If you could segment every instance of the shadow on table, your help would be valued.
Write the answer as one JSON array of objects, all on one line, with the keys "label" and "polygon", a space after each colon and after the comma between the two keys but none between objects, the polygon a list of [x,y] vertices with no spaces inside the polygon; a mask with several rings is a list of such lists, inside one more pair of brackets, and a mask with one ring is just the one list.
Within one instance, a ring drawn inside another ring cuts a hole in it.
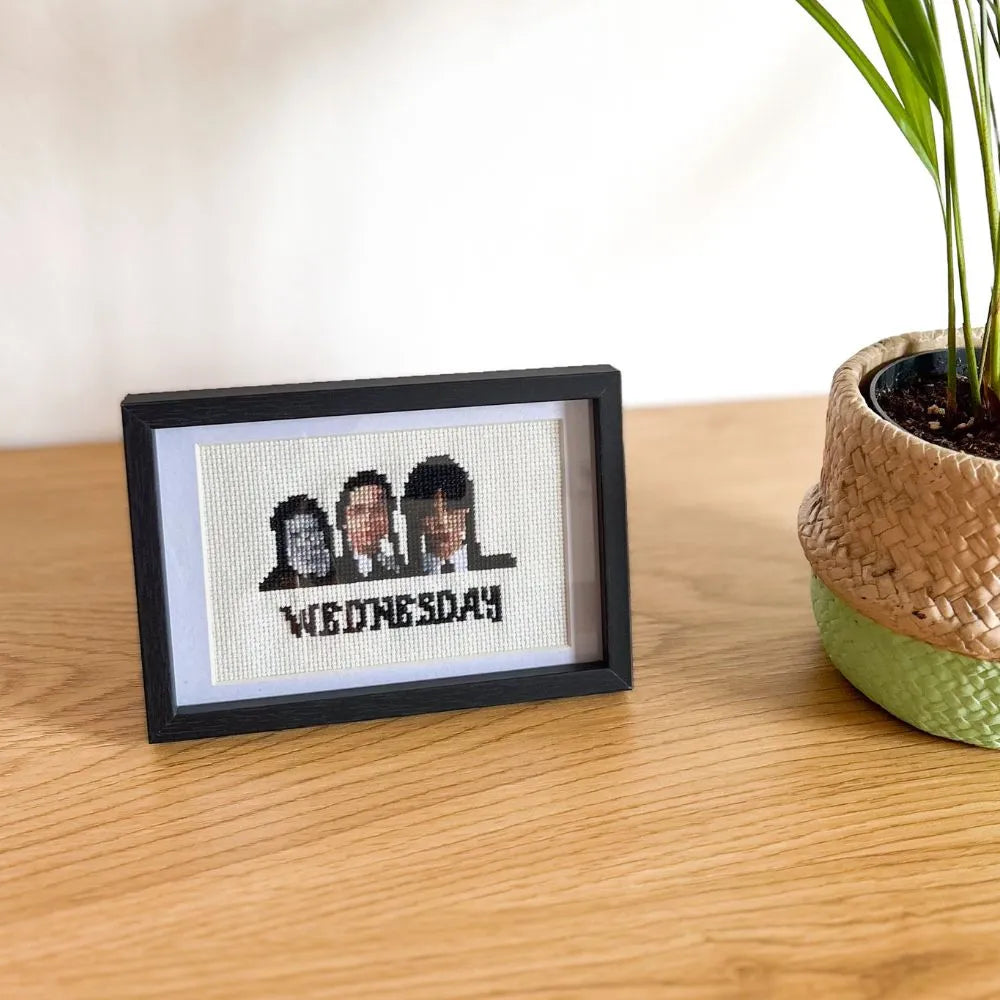
[{"label": "shadow on table", "polygon": [[854,689],[831,664],[822,647],[811,611],[809,592],[810,571],[796,537],[793,511],[773,520],[734,517],[729,510],[666,503],[652,522],[650,502],[632,505],[647,513],[632,525],[631,551],[636,683],[640,691],[681,707],[687,718],[703,720],[705,726],[738,728],[746,717],[818,730],[866,727],[871,732],[928,738],[890,715]]}]

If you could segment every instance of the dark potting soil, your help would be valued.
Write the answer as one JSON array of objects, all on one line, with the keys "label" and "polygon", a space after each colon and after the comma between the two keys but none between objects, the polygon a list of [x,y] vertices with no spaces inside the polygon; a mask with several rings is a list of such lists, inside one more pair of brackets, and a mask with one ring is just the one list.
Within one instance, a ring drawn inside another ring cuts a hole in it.
[{"label": "dark potting soil", "polygon": [[958,387],[958,414],[950,418],[946,412],[946,375],[927,374],[908,386],[893,389],[879,396],[879,402],[882,408],[898,425],[921,439],[947,448],[990,459],[1000,459],[1000,417],[983,415],[972,417],[968,381],[960,377]]}]

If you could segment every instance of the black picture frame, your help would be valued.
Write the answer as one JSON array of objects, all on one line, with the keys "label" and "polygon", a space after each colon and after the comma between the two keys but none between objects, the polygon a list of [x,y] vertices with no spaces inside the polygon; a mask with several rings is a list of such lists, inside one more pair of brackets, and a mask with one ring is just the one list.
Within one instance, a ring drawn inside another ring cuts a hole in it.
[{"label": "black picture frame", "polygon": [[[632,688],[632,668],[626,503],[620,374],[613,366],[594,366],[171,392],[128,395],[121,403],[141,656],[149,742],[166,742],[621,691]],[[179,707],[174,700],[173,666],[168,624],[154,437],[161,428],[563,400],[589,400],[592,413],[604,659],[591,663],[532,668],[452,678]]]}]

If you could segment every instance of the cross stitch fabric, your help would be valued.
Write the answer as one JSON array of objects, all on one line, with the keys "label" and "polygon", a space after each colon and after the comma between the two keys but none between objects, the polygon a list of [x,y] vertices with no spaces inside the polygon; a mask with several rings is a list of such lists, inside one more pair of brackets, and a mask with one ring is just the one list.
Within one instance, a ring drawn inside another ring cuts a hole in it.
[{"label": "cross stitch fabric", "polygon": [[221,684],[424,660],[461,659],[495,653],[564,647],[568,641],[564,523],[562,421],[538,421],[197,446],[197,462],[213,684]]}]

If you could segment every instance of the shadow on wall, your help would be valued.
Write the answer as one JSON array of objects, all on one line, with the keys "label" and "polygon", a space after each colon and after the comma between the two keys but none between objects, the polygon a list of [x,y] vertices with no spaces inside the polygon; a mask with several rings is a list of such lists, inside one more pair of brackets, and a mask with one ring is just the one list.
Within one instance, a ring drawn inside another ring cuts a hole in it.
[{"label": "shadow on wall", "polygon": [[[629,403],[825,391],[833,363],[857,345],[857,316],[882,303],[897,257],[882,261],[876,301],[836,297],[815,310],[816,276],[851,264],[856,274],[876,274],[857,245],[846,255],[836,238],[870,208],[854,196],[854,220],[832,199],[817,199],[809,155],[832,125],[815,113],[825,76],[810,69],[817,52],[842,65],[796,7],[718,0],[707,17],[703,5],[634,0],[467,3],[457,0],[41,0],[7,5],[0,16],[0,389],[0,444],[108,438],[118,435],[117,403],[126,392],[382,375],[610,362],[623,369]],[[677,365],[676,346],[708,320],[726,365]],[[936,293],[910,258],[898,257],[913,312]],[[795,322],[770,323],[775,314],[810,317],[809,357]],[[713,311],[722,286],[739,319]],[[897,144],[874,107],[871,120],[887,144]],[[882,149],[858,132],[868,159],[878,160]],[[851,76],[850,94],[869,102]],[[773,350],[759,349],[763,326]]]},{"label": "shadow on wall", "polygon": [[[408,17],[406,4],[385,0],[252,4],[241,2],[111,2],[83,5],[67,0],[51,0],[4,9],[0,34],[0,129],[7,138],[0,168],[0,255],[5,271],[0,337],[8,367],[20,377],[0,401],[0,444],[115,435],[118,401],[125,392],[214,384],[255,371],[246,358],[274,349],[260,330],[281,333],[282,306],[296,293],[289,266],[275,269],[275,258],[291,263],[296,253],[289,230],[302,223],[301,200],[280,195],[296,185],[302,164],[278,162],[266,152],[275,116],[288,115],[287,92],[296,77],[318,63],[343,69],[329,74],[331,111],[336,114],[375,30]],[[331,339],[298,366],[303,376],[338,356]],[[261,317],[253,312],[253,293],[269,281],[276,315]],[[350,226],[350,218],[334,202],[331,214],[339,226]],[[271,247],[253,246],[265,232],[276,242]],[[299,276],[311,266],[301,258],[295,266]],[[284,231],[267,225],[285,215]],[[296,363],[282,366],[295,378]]]}]

